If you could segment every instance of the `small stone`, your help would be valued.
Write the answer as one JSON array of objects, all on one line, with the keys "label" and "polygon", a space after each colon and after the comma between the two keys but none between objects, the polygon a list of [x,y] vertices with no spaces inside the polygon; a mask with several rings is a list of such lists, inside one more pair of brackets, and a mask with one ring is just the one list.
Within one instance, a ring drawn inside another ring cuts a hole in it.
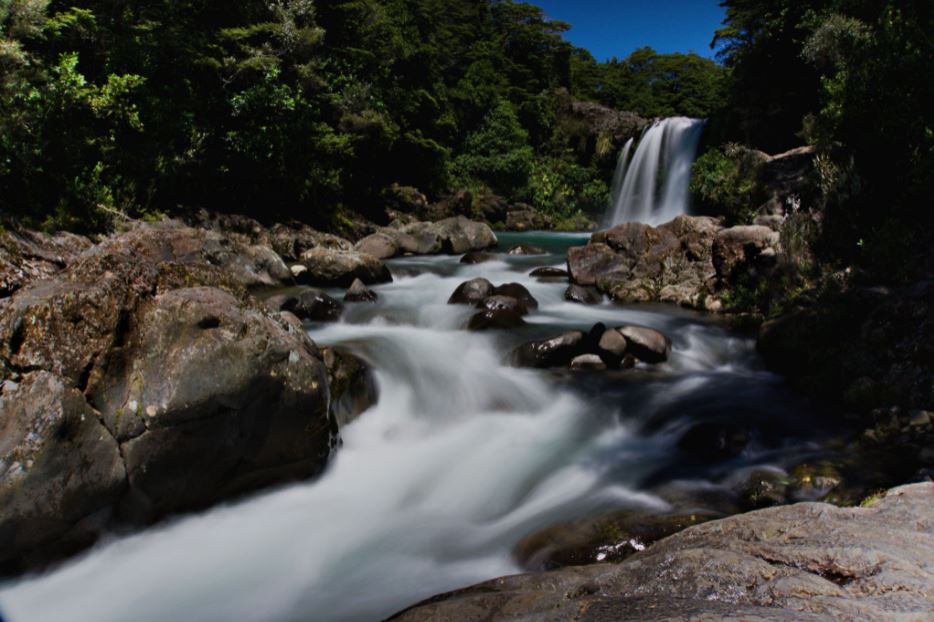
[{"label": "small stone", "polygon": [[158,413],[158,408],[154,405],[150,405],[146,407],[146,413],[150,418],[154,418]]},{"label": "small stone", "polygon": [[600,357],[594,354],[584,354],[574,358],[570,364],[570,368],[577,370],[586,370],[601,371],[606,369],[607,367]]},{"label": "small stone", "polygon": [[290,270],[294,278],[297,278],[308,271],[307,267],[301,264],[295,264],[290,266]]}]

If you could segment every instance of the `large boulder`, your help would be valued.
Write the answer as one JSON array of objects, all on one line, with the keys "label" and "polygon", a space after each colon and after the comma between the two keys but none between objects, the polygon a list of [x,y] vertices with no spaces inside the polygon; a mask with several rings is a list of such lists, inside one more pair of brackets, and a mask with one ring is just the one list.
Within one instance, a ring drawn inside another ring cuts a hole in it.
[{"label": "large boulder", "polygon": [[353,244],[347,240],[334,235],[320,232],[306,225],[294,222],[286,224],[278,223],[272,226],[264,237],[266,243],[282,257],[289,261],[298,261],[304,252],[314,248],[320,248],[345,251],[352,250]]},{"label": "large boulder", "polygon": [[324,248],[315,248],[302,253],[301,262],[308,270],[300,275],[302,282],[312,285],[349,287],[357,278],[367,284],[390,282],[392,278],[388,268],[380,260],[373,256],[363,252],[328,249]]},{"label": "large boulder", "polygon": [[606,279],[616,276],[622,279],[629,275],[628,265],[608,244],[598,243],[593,243],[580,247],[573,247],[568,250],[568,271],[572,282],[584,286],[592,286],[597,284],[598,277]]},{"label": "large boulder", "polygon": [[391,258],[395,256],[401,251],[398,243],[392,236],[382,232],[377,232],[360,240],[354,247],[357,251],[371,255],[381,260]]},{"label": "large boulder", "polygon": [[239,304],[237,298],[216,288],[200,287],[169,291],[143,303],[131,319],[122,340],[92,374],[86,394],[112,435],[119,441],[130,488],[123,508],[136,520],[149,521],[175,511],[201,507],[224,498],[279,481],[309,476],[324,468],[337,432],[329,415],[327,378],[316,348],[303,331],[293,329],[275,315]]},{"label": "large boulder", "polygon": [[469,320],[467,324],[467,329],[473,331],[481,331],[516,328],[525,325],[522,314],[513,309],[507,308],[495,308],[481,311],[473,315]]},{"label": "large boulder", "polygon": [[616,301],[625,303],[659,301],[694,307],[702,307],[710,293],[709,282],[714,275],[711,248],[714,238],[721,227],[715,218],[680,216],[668,223],[655,227],[635,222],[624,223],[608,230],[595,233],[588,245],[569,249],[568,264],[572,282],[581,285],[595,286]]},{"label": "large boulder", "polygon": [[291,312],[275,313],[249,296],[247,288],[275,283],[281,267],[267,249],[215,231],[197,230],[172,223],[139,226],[79,254],[64,271],[20,289],[0,309],[0,367],[4,376],[0,445],[0,479],[17,476],[17,490],[44,491],[47,499],[35,507],[26,532],[19,527],[25,515],[19,501],[0,504],[0,538],[16,538],[0,564],[33,564],[88,544],[114,521],[152,521],[172,512],[196,509],[247,490],[320,472],[335,440],[334,420],[328,413],[328,383],[316,348]]},{"label": "large boulder", "polygon": [[816,502],[766,509],[693,526],[644,548],[618,564],[594,564],[541,573],[504,577],[430,599],[390,618],[399,622],[445,620],[497,622],[501,620],[584,620],[595,622],[686,620],[767,620],[777,622],[815,622],[827,620],[865,620],[870,622],[928,619],[934,607],[934,567],[929,563],[934,556],[934,483],[923,483],[893,489],[883,498],[865,507],[840,508]]},{"label": "large boulder", "polygon": [[45,370],[25,374],[19,382],[8,380],[2,384],[0,395],[0,571],[16,571],[34,559],[56,555],[51,549],[60,548],[62,553],[87,544],[78,523],[106,523],[127,486],[124,465],[117,442],[101,422],[100,416],[86,401],[84,396],[61,378]]}]

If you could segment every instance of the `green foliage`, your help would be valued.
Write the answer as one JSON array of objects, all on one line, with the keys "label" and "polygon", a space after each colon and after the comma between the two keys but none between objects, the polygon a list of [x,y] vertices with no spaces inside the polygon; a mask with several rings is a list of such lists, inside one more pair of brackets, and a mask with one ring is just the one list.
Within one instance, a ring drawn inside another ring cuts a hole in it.
[{"label": "green foliage", "polygon": [[541,212],[558,220],[580,221],[585,214],[603,213],[610,198],[607,184],[600,179],[595,177],[592,171],[565,159],[546,157],[537,159],[533,164],[530,180],[530,196],[532,204]]},{"label": "green foliage", "polygon": [[704,119],[719,111],[725,103],[726,74],[719,64],[694,54],[659,54],[649,46],[637,50],[623,60],[614,58],[604,63],[598,63],[588,54],[576,54],[572,59],[572,76],[574,92],[579,96],[599,102],[614,108],[634,111],[646,117],[686,116]]},{"label": "green foliage", "polygon": [[690,188],[695,207],[702,213],[725,217],[729,224],[750,224],[760,203],[756,181],[756,166],[745,153],[743,149],[735,145],[728,145],[721,148],[711,148],[699,157],[693,165]]},{"label": "green foliage", "polygon": [[729,113],[718,120],[724,136],[772,151],[792,146],[803,139],[818,148],[817,167],[822,195],[817,203],[824,216],[817,248],[823,259],[835,264],[857,264],[874,280],[898,282],[925,269],[925,262],[912,259],[928,255],[934,214],[928,207],[934,188],[934,83],[927,79],[934,53],[929,34],[934,30],[934,5],[928,2],[897,2],[893,0],[824,0],[814,3],[750,0],[724,0],[728,18],[714,42],[721,46],[721,58],[732,74]]},{"label": "green foliage", "polygon": [[524,196],[528,185],[534,152],[528,142],[528,132],[520,125],[517,115],[508,101],[499,100],[486,117],[478,129],[467,137],[463,153],[453,161],[453,176],[464,183],[471,179],[479,180],[487,184],[495,191],[506,196],[516,198]]}]

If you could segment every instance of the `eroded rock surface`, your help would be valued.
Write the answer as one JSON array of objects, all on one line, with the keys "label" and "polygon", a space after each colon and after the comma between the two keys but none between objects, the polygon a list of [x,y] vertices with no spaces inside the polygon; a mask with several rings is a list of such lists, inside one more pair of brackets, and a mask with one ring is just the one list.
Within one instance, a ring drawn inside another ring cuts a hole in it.
[{"label": "eroded rock surface", "polygon": [[869,507],[841,508],[814,502],[767,509],[696,525],[660,541],[618,564],[593,565],[501,578],[433,598],[390,618],[399,621],[516,621],[577,620],[593,622],[629,620],[755,620],[779,622],[840,620],[857,621],[928,620],[934,605],[934,482],[898,487]]}]

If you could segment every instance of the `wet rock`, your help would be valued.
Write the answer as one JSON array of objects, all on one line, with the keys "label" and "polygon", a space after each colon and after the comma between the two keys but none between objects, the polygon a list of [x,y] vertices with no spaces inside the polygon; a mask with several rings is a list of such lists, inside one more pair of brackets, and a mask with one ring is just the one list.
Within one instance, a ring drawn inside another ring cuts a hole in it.
[{"label": "wet rock", "polygon": [[494,295],[506,296],[515,298],[526,311],[537,309],[539,305],[536,299],[534,298],[526,287],[519,283],[507,283],[495,287],[493,291]]},{"label": "wet rock", "polygon": [[488,311],[506,310],[511,311],[521,316],[528,314],[528,308],[515,298],[508,296],[494,295],[486,298],[480,303],[479,307]]},{"label": "wet rock", "polygon": [[472,252],[467,253],[461,258],[460,263],[465,264],[478,264],[496,260],[498,258],[494,254],[483,252],[472,251]]},{"label": "wet rock", "polygon": [[87,517],[98,514],[103,522],[107,520],[126,486],[126,475],[117,442],[102,424],[98,415],[78,390],[69,387],[63,379],[45,371],[27,373],[19,383],[4,383],[0,397],[0,568],[12,571],[88,544],[81,534],[74,531],[74,526]]},{"label": "wet rock", "polygon": [[506,254],[515,256],[519,255],[523,256],[534,255],[540,255],[545,254],[545,250],[539,247],[532,245],[521,244],[511,247]]},{"label": "wet rock", "polygon": [[573,282],[582,285],[595,286],[616,301],[625,303],[659,301],[701,308],[711,292],[708,281],[714,273],[711,256],[711,247],[715,236],[721,228],[716,220],[704,217],[679,216],[670,222],[656,227],[634,222],[627,223],[594,234],[587,246],[569,249],[568,264]]},{"label": "wet rock", "polygon": [[742,453],[749,441],[748,432],[742,427],[731,423],[711,422],[704,422],[693,425],[678,441],[678,448],[693,457],[706,461],[716,461],[730,459]]},{"label": "wet rock", "polygon": [[621,279],[629,275],[628,263],[607,245],[599,243],[592,243],[581,247],[573,247],[568,250],[568,270],[572,282],[579,285],[592,286],[596,284],[598,277],[605,279],[611,279],[617,276]]},{"label": "wet rock", "polygon": [[663,363],[668,360],[668,356],[671,352],[671,339],[654,329],[643,326],[622,326],[616,329],[626,338],[628,346],[628,352],[641,361],[652,364]]},{"label": "wet rock", "polygon": [[[433,254],[437,253],[454,254],[462,254],[470,251],[483,250],[493,247],[497,244],[497,238],[488,225],[467,219],[462,216],[457,216],[434,222],[417,222],[404,225],[394,228],[397,233],[406,235],[417,241],[417,247],[412,251],[416,254]],[[394,235],[391,230],[383,230],[387,235]]]},{"label": "wet rock", "polygon": [[93,368],[121,336],[128,319],[139,302],[157,293],[180,287],[204,285],[220,288],[240,296],[246,296],[246,287],[268,285],[272,277],[237,253],[250,253],[247,246],[221,238],[217,233],[189,228],[168,222],[140,226],[120,235],[109,238],[75,258],[74,263],[56,278],[38,282],[17,292],[9,301],[0,319],[0,356],[15,368],[47,370],[67,380],[71,386],[83,389]]},{"label": "wet rock", "polygon": [[671,348],[671,342],[669,338],[660,332],[651,328],[635,326],[625,326],[615,329],[627,339],[627,352],[644,362],[654,364],[665,362],[669,356]]},{"label": "wet rock", "polygon": [[601,336],[597,344],[597,351],[601,358],[609,367],[614,368],[620,367],[626,356],[628,343],[625,337],[617,329],[607,329]]},{"label": "wet rock", "polygon": [[327,379],[316,348],[305,333],[260,310],[241,305],[234,296],[212,287],[173,290],[145,302],[131,319],[122,344],[112,350],[105,363],[93,372],[86,393],[113,437],[119,440],[129,482],[129,494],[121,505],[128,518],[147,522],[176,511],[203,507],[218,500],[276,482],[310,476],[320,471],[329,457],[336,429],[328,412]]},{"label": "wet rock", "polygon": [[364,238],[357,243],[354,248],[359,252],[368,254],[381,260],[392,258],[400,252],[399,246],[396,240],[391,236],[381,232],[377,232]]},{"label": "wet rock", "polygon": [[571,369],[580,370],[601,371],[607,369],[607,366],[601,358],[601,357],[595,354],[582,354],[571,360],[570,365]]},{"label": "wet rock", "polygon": [[335,286],[348,287],[354,280],[359,279],[367,284],[391,282],[392,278],[388,269],[380,260],[373,256],[361,252],[314,248],[302,254],[302,263],[309,271],[302,274],[302,282],[311,285]]},{"label": "wet rock", "polygon": [[672,514],[666,513],[650,513],[631,510],[623,510],[552,526],[525,537],[513,549],[513,556],[524,569],[534,571],[551,570],[571,566],[601,563],[617,563],[640,551],[644,550],[658,540],[716,517],[709,513]]},{"label": "wet rock", "polygon": [[565,367],[576,357],[584,353],[584,346],[585,334],[580,331],[571,331],[554,338],[526,343],[515,349],[511,356],[512,363],[517,366],[524,367],[544,368]]},{"label": "wet rock", "polygon": [[569,274],[567,270],[551,267],[542,267],[532,270],[529,275],[536,278],[568,278]]},{"label": "wet rock", "polygon": [[355,279],[345,294],[344,299],[345,302],[376,302],[378,298],[377,293],[366,287],[366,285],[359,279]]},{"label": "wet rock", "polygon": [[270,247],[283,258],[292,262],[298,261],[304,252],[314,248],[348,251],[353,250],[353,244],[349,241],[334,235],[320,232],[302,223],[293,222],[291,223],[278,223],[272,226],[263,238]]},{"label": "wet rock", "polygon": [[448,304],[463,304],[476,305],[481,304],[483,300],[494,294],[494,286],[490,281],[484,278],[476,278],[465,282],[458,286],[448,300]]},{"label": "wet rock", "polygon": [[332,322],[338,320],[343,312],[343,305],[338,301],[320,290],[308,288],[296,293],[273,296],[266,300],[266,304],[273,310],[290,312],[300,319],[305,319],[315,322]]},{"label": "wet rock", "polygon": [[331,401],[331,411],[339,426],[345,425],[376,404],[378,400],[378,389],[373,371],[365,361],[345,350],[331,347],[321,348],[322,359],[327,370]]},{"label": "wet rock", "polygon": [[455,620],[466,622],[513,620],[579,619],[594,622],[685,620],[768,620],[778,622],[816,622],[830,619],[880,621],[902,618],[925,619],[934,607],[934,570],[928,561],[934,557],[934,506],[930,503],[934,490],[934,482],[896,488],[869,507],[839,508],[824,504],[806,503],[767,509],[693,526],[659,541],[618,564],[602,564],[565,568],[551,572],[500,578],[429,599],[390,618],[402,622],[429,620]]},{"label": "wet rock", "polygon": [[571,302],[588,305],[599,304],[603,299],[602,295],[594,288],[590,288],[574,284],[571,284],[565,292],[564,297],[566,301]]},{"label": "wet rock", "polygon": [[471,317],[467,325],[468,330],[475,331],[481,331],[497,329],[508,329],[526,325],[521,315],[515,311],[508,309],[495,309],[478,312]]}]

